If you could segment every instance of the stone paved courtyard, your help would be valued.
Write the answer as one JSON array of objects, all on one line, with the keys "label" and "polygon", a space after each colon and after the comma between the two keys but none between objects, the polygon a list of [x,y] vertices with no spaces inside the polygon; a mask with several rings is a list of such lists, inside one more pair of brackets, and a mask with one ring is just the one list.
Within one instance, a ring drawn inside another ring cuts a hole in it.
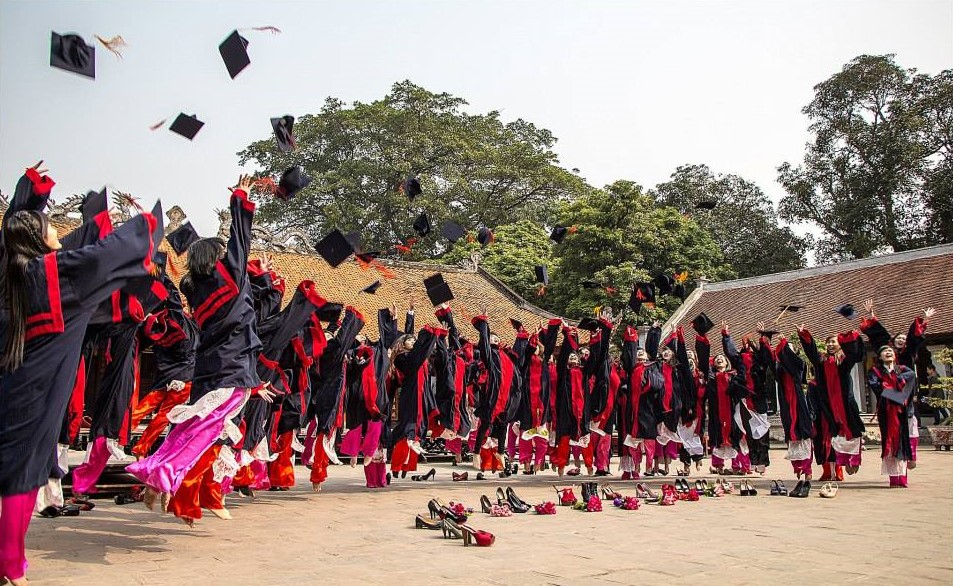
[{"label": "stone paved courtyard", "polygon": [[[287,493],[261,493],[259,500],[228,498],[234,520],[222,521],[208,515],[191,530],[171,517],[149,512],[140,504],[120,506],[100,499],[95,510],[78,518],[34,519],[27,540],[31,582],[37,584],[503,584],[845,584],[952,584],[953,576],[953,453],[923,449],[908,490],[889,490],[880,474],[879,450],[865,451],[861,473],[845,481],[835,500],[821,499],[814,490],[809,500],[768,496],[768,479],[756,478],[757,497],[702,498],[700,502],[679,502],[674,507],[647,506],[629,513],[606,504],[603,513],[583,513],[559,506],[556,516],[516,515],[511,518],[492,518],[477,511],[470,524],[497,534],[493,548],[463,548],[460,541],[442,539],[440,532],[413,529],[414,514],[426,512],[427,501],[434,496],[478,507],[480,494],[491,495],[497,486],[512,486],[526,501],[554,500],[552,473],[485,481],[451,482],[451,470],[474,470],[437,464],[436,481],[424,484],[405,480],[379,492],[365,489],[361,467],[333,466],[323,492],[315,495],[303,483],[307,470],[299,468],[299,486]],[[772,450],[768,478],[781,477],[791,489],[796,482],[782,450]],[[634,484],[608,478],[622,493],[631,493]],[[662,480],[649,478],[648,484],[656,490]]]}]

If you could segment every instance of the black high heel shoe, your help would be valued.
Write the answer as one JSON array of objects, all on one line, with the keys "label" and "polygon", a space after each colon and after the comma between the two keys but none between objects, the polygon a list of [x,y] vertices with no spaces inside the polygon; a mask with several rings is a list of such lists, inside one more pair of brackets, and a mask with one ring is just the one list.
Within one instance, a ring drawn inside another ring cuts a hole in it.
[{"label": "black high heel shoe", "polygon": [[434,500],[428,501],[428,509],[432,520],[433,519],[437,519],[441,517],[441,506]]},{"label": "black high heel shoe", "polygon": [[435,477],[436,472],[435,468],[431,468],[431,470],[427,474],[423,475],[415,475],[411,477],[412,481],[426,481],[431,479]]},{"label": "black high heel shoe", "polygon": [[794,489],[791,490],[788,496],[791,497],[795,497],[795,498],[799,497],[803,487],[805,481],[802,480],[797,482]]},{"label": "black high heel shoe", "polygon": [[507,503],[512,511],[516,513],[525,513],[529,511],[530,505],[521,500],[515,493],[512,488],[508,488],[506,492],[507,499]]},{"label": "black high heel shoe", "polygon": [[483,513],[490,514],[492,509],[492,504],[490,500],[485,494],[480,497],[481,508]]},{"label": "black high heel shoe", "polygon": [[448,507],[444,506],[445,507],[441,507],[439,514],[441,519],[446,520],[450,520],[457,523],[465,523],[469,517],[465,514],[458,514]]},{"label": "black high heel shoe", "polygon": [[496,489],[497,504],[500,505],[509,504],[507,497],[502,487]]},{"label": "black high heel shoe", "polygon": [[442,520],[433,521],[426,519],[420,515],[417,515],[415,521],[415,527],[418,529],[439,530],[442,529],[443,524]]}]

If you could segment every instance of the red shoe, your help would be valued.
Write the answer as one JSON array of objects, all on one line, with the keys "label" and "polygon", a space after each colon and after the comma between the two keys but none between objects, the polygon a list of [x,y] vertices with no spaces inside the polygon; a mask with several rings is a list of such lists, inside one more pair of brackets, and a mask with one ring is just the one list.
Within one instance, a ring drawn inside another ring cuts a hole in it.
[{"label": "red shoe", "polygon": [[492,546],[495,541],[495,537],[493,534],[486,531],[476,529],[466,524],[461,524],[459,525],[463,532],[463,545],[466,546],[472,545],[474,540],[479,547],[487,547]]}]

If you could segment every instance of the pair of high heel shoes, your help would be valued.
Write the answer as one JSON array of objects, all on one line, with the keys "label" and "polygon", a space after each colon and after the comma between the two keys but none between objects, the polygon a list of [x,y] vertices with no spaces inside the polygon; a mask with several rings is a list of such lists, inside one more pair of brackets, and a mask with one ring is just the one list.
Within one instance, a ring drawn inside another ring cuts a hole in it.
[{"label": "pair of high heel shoes", "polygon": [[432,520],[441,519],[445,520],[449,519],[458,523],[465,523],[469,517],[465,514],[458,514],[438,499],[432,499],[428,504],[428,509]]},{"label": "pair of high heel shoes", "polygon": [[740,481],[740,485],[739,496],[756,496],[759,492],[746,480]]},{"label": "pair of high heel shoes", "polygon": [[444,539],[462,539],[464,547],[474,545],[481,547],[488,547],[494,544],[495,540],[495,535],[487,531],[476,529],[465,523],[458,523],[448,518],[444,518],[442,524]]},{"label": "pair of high heel shoes", "polygon": [[811,488],[811,482],[808,480],[802,480],[797,483],[795,487],[789,494],[790,497],[803,498],[808,498]]},{"label": "pair of high heel shoes", "polygon": [[[527,503],[516,495],[515,491],[509,486],[504,493],[503,488],[498,488],[496,492],[497,502],[498,506],[506,505],[513,513],[525,513],[530,510],[531,505]],[[480,499],[482,511],[488,514],[492,514],[492,505],[490,499],[484,494]]]}]

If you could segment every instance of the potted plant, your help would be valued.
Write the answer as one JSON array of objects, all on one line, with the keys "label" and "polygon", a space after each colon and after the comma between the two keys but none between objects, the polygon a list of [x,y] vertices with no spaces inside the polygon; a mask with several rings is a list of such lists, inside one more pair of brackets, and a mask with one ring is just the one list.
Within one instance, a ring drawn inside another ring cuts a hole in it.
[{"label": "potted plant", "polygon": [[[936,425],[926,427],[936,450],[945,449],[949,450],[953,445],[953,414],[953,399],[951,395],[953,391],[953,377],[940,377],[937,382],[929,387],[930,396],[925,399],[926,403],[935,409],[945,409],[947,414],[946,418]],[[934,360],[948,366],[953,366],[953,350],[946,348],[934,354]]]}]

